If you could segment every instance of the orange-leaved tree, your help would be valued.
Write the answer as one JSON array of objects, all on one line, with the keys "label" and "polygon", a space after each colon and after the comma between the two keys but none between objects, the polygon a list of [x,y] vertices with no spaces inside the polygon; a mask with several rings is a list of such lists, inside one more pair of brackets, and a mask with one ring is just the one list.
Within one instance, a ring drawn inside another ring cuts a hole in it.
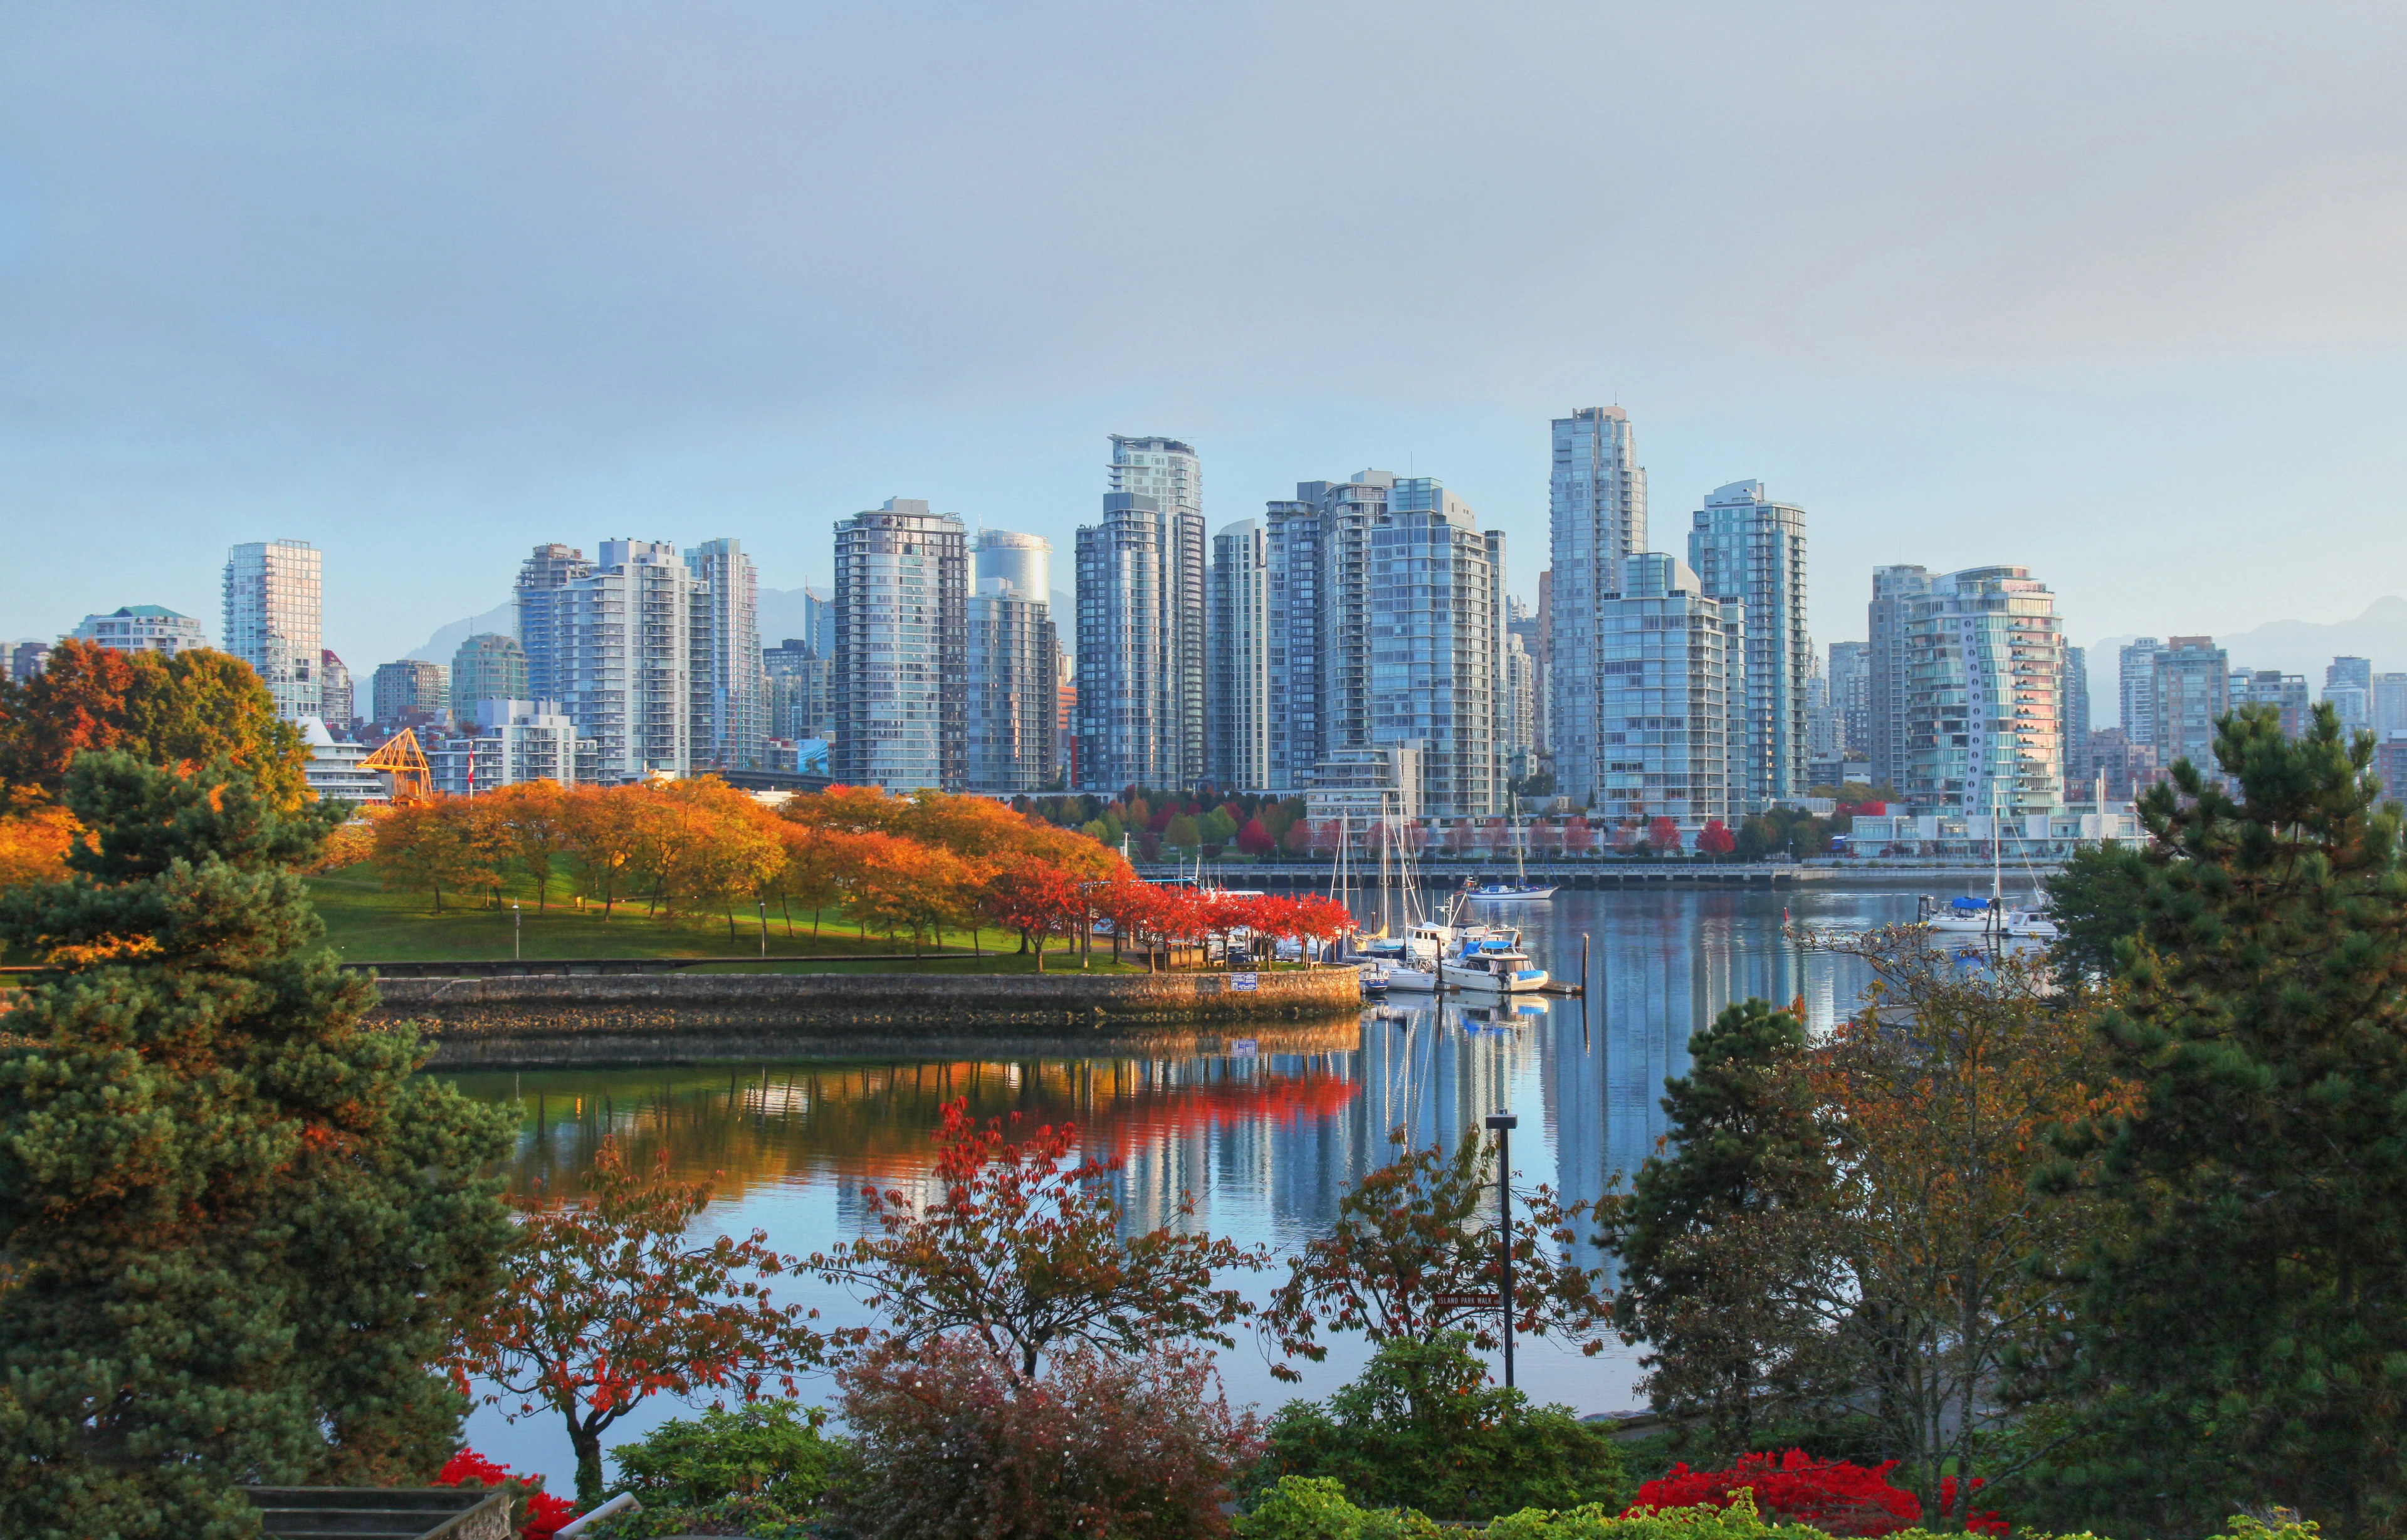
[{"label": "orange-leaved tree", "polygon": [[538,780],[498,788],[482,799],[506,848],[537,883],[539,914],[548,907],[548,890],[557,865],[569,846],[569,801],[567,791],[556,781]]},{"label": "orange-leaved tree", "polygon": [[835,837],[848,909],[866,929],[910,933],[916,957],[929,939],[941,940],[945,929],[973,924],[976,875],[961,858],[946,849],[890,834],[863,834]]},{"label": "orange-leaved tree", "polygon": [[[1374,1344],[1401,1340],[1428,1345],[1448,1332],[1468,1331],[1474,1346],[1488,1351],[1501,1345],[1502,1248],[1495,1232],[1494,1144],[1468,1130],[1449,1157],[1441,1145],[1406,1148],[1399,1158],[1365,1176],[1341,1199],[1335,1224],[1289,1259],[1289,1275],[1263,1310],[1263,1334],[1284,1355],[1319,1362],[1328,1354],[1320,1332],[1360,1331]],[[1548,1185],[1517,1191],[1513,1255],[1517,1333],[1560,1335],[1591,1355],[1601,1351],[1612,1319],[1603,1272],[1578,1263],[1578,1222],[1593,1210],[1588,1203],[1563,1204]],[[1274,1376],[1289,1381],[1302,1377],[1285,1362],[1273,1366]],[[1403,1128],[1389,1135],[1399,1148],[1409,1144]]]},{"label": "orange-leaved tree", "polygon": [[678,1181],[669,1174],[665,1150],[650,1174],[631,1170],[613,1140],[605,1140],[595,1154],[585,1198],[562,1205],[538,1198],[520,1201],[521,1223],[506,1290],[487,1311],[472,1319],[456,1348],[451,1371],[463,1391],[478,1378],[491,1385],[485,1397],[512,1420],[548,1409],[563,1417],[577,1458],[579,1501],[590,1507],[603,1495],[602,1435],[655,1393],[732,1392],[749,1402],[773,1383],[791,1394],[796,1374],[824,1361],[829,1339],[812,1325],[817,1312],[773,1300],[767,1282],[791,1266],[756,1229],[748,1238],[691,1236],[688,1230],[710,1199],[709,1183]]},{"label": "orange-leaved tree", "polygon": [[637,879],[639,862],[646,848],[646,826],[652,808],[643,787],[579,786],[568,794],[565,804],[565,848],[576,870],[582,895],[603,901],[605,921],[610,918],[617,903]]},{"label": "orange-leaved tree", "polygon": [[[1110,1185],[1118,1159],[1077,1158],[1076,1130],[1072,1124],[1040,1126],[1019,1137],[1018,1115],[979,1125],[962,1099],[947,1104],[937,1137],[939,1197],[919,1201],[898,1189],[863,1189],[863,1199],[879,1231],[831,1254],[813,1254],[809,1269],[852,1290],[888,1322],[878,1339],[909,1344],[955,1333],[974,1338],[1004,1369],[1033,1379],[1047,1348],[1075,1343],[1126,1354],[1190,1337],[1232,1347],[1225,1329],[1253,1311],[1237,1289],[1216,1286],[1216,1274],[1267,1265],[1268,1255],[1203,1233],[1165,1227],[1127,1234]],[[1192,1197],[1181,1193],[1176,1218],[1192,1216]]]}]

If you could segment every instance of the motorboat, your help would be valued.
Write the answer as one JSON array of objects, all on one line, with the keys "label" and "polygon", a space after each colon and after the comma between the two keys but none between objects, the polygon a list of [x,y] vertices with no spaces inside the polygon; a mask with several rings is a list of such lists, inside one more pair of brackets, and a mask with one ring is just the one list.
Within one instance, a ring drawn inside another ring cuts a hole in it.
[{"label": "motorboat", "polygon": [[1439,964],[1436,956],[1414,957],[1389,969],[1390,988],[1407,991],[1434,991],[1440,983],[1465,992],[1504,995],[1541,991],[1550,978],[1545,970],[1534,966],[1520,946],[1519,933],[1508,927],[1497,928],[1481,927],[1463,937],[1456,950]]}]

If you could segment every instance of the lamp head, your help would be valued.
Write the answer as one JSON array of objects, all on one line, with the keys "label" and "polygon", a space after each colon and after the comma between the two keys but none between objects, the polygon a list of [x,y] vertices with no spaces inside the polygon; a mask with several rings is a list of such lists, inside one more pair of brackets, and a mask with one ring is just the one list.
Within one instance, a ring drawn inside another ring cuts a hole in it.
[{"label": "lamp head", "polygon": [[1485,1125],[1490,1132],[1510,1130],[1517,1127],[1517,1117],[1510,1112],[1501,1109],[1484,1119]]}]

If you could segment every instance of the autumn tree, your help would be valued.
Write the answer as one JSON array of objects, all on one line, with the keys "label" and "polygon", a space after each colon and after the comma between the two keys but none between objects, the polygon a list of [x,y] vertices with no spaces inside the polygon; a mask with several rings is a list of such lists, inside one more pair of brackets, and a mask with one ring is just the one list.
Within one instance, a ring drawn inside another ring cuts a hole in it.
[{"label": "autumn tree", "polygon": [[650,1173],[631,1169],[614,1141],[605,1140],[596,1152],[583,1198],[563,1203],[540,1194],[520,1201],[521,1221],[506,1287],[463,1332],[450,1362],[461,1389],[478,1377],[494,1387],[485,1397],[513,1420],[547,1410],[562,1417],[577,1457],[579,1503],[590,1507],[603,1498],[602,1435],[654,1393],[731,1392],[748,1402],[773,1383],[791,1394],[796,1373],[822,1362],[827,1341],[811,1323],[817,1312],[773,1300],[769,1282],[787,1270],[788,1261],[767,1246],[765,1233],[703,1238],[688,1233],[711,1197],[709,1183],[678,1181],[668,1173],[666,1150]]},{"label": "autumn tree", "polygon": [[508,1118],[420,1073],[428,1054],[409,1029],[366,1027],[375,986],[337,968],[293,868],[310,862],[340,809],[312,806],[288,814],[222,759],[181,774],[121,753],[85,753],[64,776],[59,797],[93,838],[68,853],[69,879],[15,887],[0,896],[0,936],[49,967],[7,1017],[12,1042],[0,1058],[0,1533],[155,1537],[249,1533],[255,1520],[237,1483],[424,1483],[452,1452],[467,1402],[430,1366],[493,1287],[508,1224],[485,1169],[506,1151]]},{"label": "autumn tree", "polygon": [[[888,1322],[879,1337],[912,1345],[950,1333],[970,1337],[1006,1371],[1033,1379],[1046,1352],[1073,1343],[1132,1355],[1165,1342],[1196,1338],[1232,1347],[1225,1328],[1252,1312],[1238,1290],[1215,1286],[1216,1273],[1264,1266],[1265,1256],[1202,1233],[1168,1226],[1127,1235],[1111,1183],[1118,1160],[1077,1156],[1076,1130],[1067,1123],[1019,1131],[1018,1115],[980,1125],[959,1100],[947,1105],[936,1138],[938,1196],[921,1202],[896,1189],[864,1189],[862,1196],[878,1230],[833,1253],[812,1255],[811,1270],[853,1290]],[[1176,1216],[1192,1218],[1192,1199],[1181,1194]]]},{"label": "autumn tree", "polygon": [[1835,1191],[1828,1220],[1835,1263],[1816,1271],[1826,1310],[1841,1325],[1853,1373],[1927,1510],[1939,1512],[1941,1475],[1950,1467],[2011,1479],[2043,1452],[2039,1445],[2003,1441],[2002,1390],[2011,1366],[2058,1339],[2076,1295],[2067,1275],[2081,1252],[2114,1228],[2108,1206],[2093,1199],[2045,1201],[2031,1191],[2051,1127],[2132,1110],[2136,1092],[2101,1049],[2090,1002],[2062,992],[2043,959],[1996,955],[1969,969],[1908,926],[1821,942],[1861,958],[1874,975],[1861,1008],[1812,1050],[1807,1068],[1834,1139]]},{"label": "autumn tree", "polygon": [[653,810],[641,787],[578,786],[567,795],[564,810],[565,847],[584,897],[602,900],[605,923],[611,918],[617,902],[637,879],[639,863],[647,848],[647,824]]},{"label": "autumn tree", "polygon": [[547,908],[549,887],[568,845],[568,792],[556,781],[539,780],[501,787],[481,799],[505,848],[537,883],[539,914]]},{"label": "autumn tree", "polygon": [[909,933],[916,956],[931,938],[940,943],[946,928],[969,926],[975,916],[976,879],[972,870],[952,851],[896,836],[869,834],[850,836],[837,843],[847,909],[865,929]]},{"label": "autumn tree", "polygon": [[[1466,1332],[1481,1351],[1501,1347],[1502,1308],[1484,1301],[1500,1296],[1503,1267],[1493,1226],[1497,1208],[1494,1143],[1468,1130],[1449,1156],[1440,1145],[1411,1148],[1361,1178],[1340,1200],[1335,1224],[1289,1259],[1289,1274],[1263,1310],[1263,1334],[1284,1355],[1320,1362],[1327,1355],[1322,1332],[1360,1331],[1374,1344],[1399,1340],[1429,1344],[1452,1332]],[[1574,1258],[1588,1204],[1563,1205],[1548,1185],[1517,1191],[1513,1246],[1517,1333],[1560,1335],[1591,1356],[1602,1349],[1611,1310],[1602,1270],[1582,1267]],[[1272,1372],[1290,1381],[1301,1376],[1284,1362]],[[1401,1127],[1389,1136],[1401,1148],[1409,1143]]]},{"label": "autumn tree", "polygon": [[2082,1260],[2070,1348],[2054,1368],[2079,1438],[2054,1475],[2068,1502],[2127,1529],[2196,1533],[2239,1501],[2291,1505],[2353,1535],[2398,1534],[2407,1519],[2407,889],[2397,806],[2384,805],[2370,733],[2348,734],[2325,704],[2299,740],[2286,739],[2271,708],[2241,711],[2220,721],[2214,749],[2223,780],[2185,761],[2139,803],[2148,834],[2136,929],[2114,945],[2116,993],[2095,1038],[2112,1069],[2141,1088],[2135,1105],[2072,1122],[2047,1190],[2106,1202],[2116,1219]]},{"label": "autumn tree", "polygon": [[1663,1149],[1641,1165],[1627,1197],[1610,1206],[1608,1233],[1622,1268],[1614,1314],[1626,1342],[1646,1345],[1647,1389],[1657,1406],[1684,1417],[1702,1416],[1716,1448],[1734,1454],[1752,1448],[1759,1407],[1782,1407],[1828,1376],[1830,1330],[1822,1294],[1810,1281],[1829,1262],[1820,1252],[1833,1233],[1834,1167],[1807,1067],[1805,1029],[1798,1015],[1752,999],[1731,1005],[1688,1038],[1689,1073],[1665,1080],[1662,1105],[1669,1120]]},{"label": "autumn tree", "polygon": [[21,683],[0,681],[0,798],[11,808],[54,800],[78,753],[117,749],[149,763],[192,768],[220,758],[250,778],[263,796],[280,811],[292,812],[309,798],[305,773],[308,754],[296,729],[278,719],[273,698],[248,663],[226,653],[198,649],[170,657],[148,650],[128,653],[69,638],[54,647],[43,672]]},{"label": "autumn tree", "polygon": [[983,910],[999,923],[1020,934],[1024,947],[1033,946],[1036,972],[1043,973],[1045,942],[1054,934],[1073,934],[1083,923],[1088,913],[1086,894],[1075,877],[1047,863],[1024,863],[1011,866],[989,881],[982,895]]}]

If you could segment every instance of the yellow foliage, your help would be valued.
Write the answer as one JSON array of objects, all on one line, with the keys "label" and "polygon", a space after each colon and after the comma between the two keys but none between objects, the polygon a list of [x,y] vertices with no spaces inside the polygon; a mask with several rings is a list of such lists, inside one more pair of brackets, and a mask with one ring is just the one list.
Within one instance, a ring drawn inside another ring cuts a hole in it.
[{"label": "yellow foliage", "polygon": [[63,879],[67,874],[65,856],[80,831],[73,816],[63,807],[46,804],[25,812],[0,819],[0,887]]}]

